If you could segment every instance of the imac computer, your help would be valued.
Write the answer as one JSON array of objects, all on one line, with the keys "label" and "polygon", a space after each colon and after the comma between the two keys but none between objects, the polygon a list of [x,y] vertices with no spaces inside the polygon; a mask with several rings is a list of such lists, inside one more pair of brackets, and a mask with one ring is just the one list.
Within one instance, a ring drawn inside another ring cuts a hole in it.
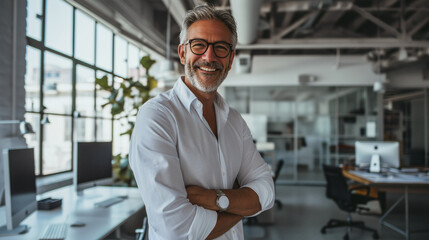
[{"label": "imac computer", "polygon": [[3,156],[4,177],[5,189],[5,200],[6,226],[0,227],[0,236],[14,235],[26,232],[28,229],[28,226],[18,224],[37,209],[36,190],[35,165],[34,160],[34,150],[31,148],[24,148],[22,149],[3,149]]},{"label": "imac computer", "polygon": [[378,162],[378,167],[389,168],[400,168],[399,149],[399,142],[368,141],[356,141],[355,145],[356,165],[360,167],[370,167],[370,171],[374,164],[377,164],[373,162]]},{"label": "imac computer", "polygon": [[78,142],[75,147],[74,160],[74,184],[76,191],[80,192],[85,189],[88,188],[101,185],[109,185],[113,183],[112,172],[112,142]]}]

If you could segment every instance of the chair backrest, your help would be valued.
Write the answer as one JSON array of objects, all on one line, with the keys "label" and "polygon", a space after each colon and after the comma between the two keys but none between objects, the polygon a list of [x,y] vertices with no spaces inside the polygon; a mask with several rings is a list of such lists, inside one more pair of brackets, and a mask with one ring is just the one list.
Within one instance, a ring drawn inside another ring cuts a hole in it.
[{"label": "chair backrest", "polygon": [[279,159],[281,160],[278,160],[275,171],[275,174],[273,180],[275,184],[277,180],[277,179],[284,164],[284,160],[283,159]]},{"label": "chair backrest", "polygon": [[354,211],[351,201],[351,196],[348,185],[345,178],[342,173],[342,169],[335,166],[323,165],[323,169],[326,181],[327,182],[326,187],[326,196],[329,198],[334,200],[340,208],[346,211]]}]

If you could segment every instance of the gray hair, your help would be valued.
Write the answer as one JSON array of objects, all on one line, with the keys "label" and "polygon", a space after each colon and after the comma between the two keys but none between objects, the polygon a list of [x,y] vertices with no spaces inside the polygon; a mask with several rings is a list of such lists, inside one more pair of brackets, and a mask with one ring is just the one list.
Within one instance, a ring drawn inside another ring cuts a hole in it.
[{"label": "gray hair", "polygon": [[187,41],[188,29],[192,24],[200,20],[218,20],[225,24],[231,33],[231,40],[232,48],[235,49],[237,42],[237,30],[236,23],[234,18],[228,11],[222,10],[217,10],[211,6],[205,5],[199,5],[192,10],[188,11],[183,21],[181,30],[180,35],[180,43],[183,44]]}]

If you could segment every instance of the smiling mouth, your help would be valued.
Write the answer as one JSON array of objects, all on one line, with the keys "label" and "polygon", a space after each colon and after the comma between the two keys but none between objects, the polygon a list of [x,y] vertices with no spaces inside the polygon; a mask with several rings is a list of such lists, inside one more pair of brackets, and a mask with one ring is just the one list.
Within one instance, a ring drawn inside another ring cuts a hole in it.
[{"label": "smiling mouth", "polygon": [[199,67],[199,69],[200,69],[207,72],[214,72],[218,69],[214,68],[204,67]]}]

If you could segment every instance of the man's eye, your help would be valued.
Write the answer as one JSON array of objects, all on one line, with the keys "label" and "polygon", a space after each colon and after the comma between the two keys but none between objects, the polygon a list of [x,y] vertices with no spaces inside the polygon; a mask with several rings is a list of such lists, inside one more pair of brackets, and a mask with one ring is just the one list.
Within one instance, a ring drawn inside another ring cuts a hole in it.
[{"label": "man's eye", "polygon": [[216,50],[221,51],[228,51],[227,47],[223,46],[216,46]]},{"label": "man's eye", "polygon": [[194,48],[204,48],[207,46],[205,44],[201,43],[196,43],[191,46]]}]

